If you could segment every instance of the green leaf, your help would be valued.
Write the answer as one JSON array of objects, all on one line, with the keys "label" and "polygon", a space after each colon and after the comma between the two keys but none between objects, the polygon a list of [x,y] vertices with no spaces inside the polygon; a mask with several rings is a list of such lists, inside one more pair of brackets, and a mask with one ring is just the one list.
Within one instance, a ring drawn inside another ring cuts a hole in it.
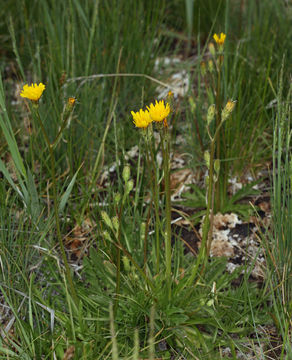
[{"label": "green leaf", "polygon": [[0,78],[0,108],[2,112],[0,116],[0,125],[4,134],[4,136],[7,142],[12,158],[17,170],[22,176],[26,178],[26,174],[25,167],[22,160],[14,135],[10,122],[5,104],[4,91],[1,75]]},{"label": "green leaf", "polygon": [[23,193],[20,191],[19,187],[15,184],[10,175],[2,160],[0,158],[0,170],[3,174],[6,179],[12,187],[22,199],[23,200],[25,201],[25,197]]},{"label": "green leaf", "polygon": [[76,172],[70,182],[64,194],[62,195],[61,200],[59,206],[59,213],[61,213],[63,212],[69,197],[71,193],[79,171],[81,168],[83,164],[81,164],[81,165]]},{"label": "green leaf", "polygon": [[36,221],[39,217],[41,212],[39,200],[39,196],[35,185],[35,183],[31,172],[29,168],[27,171],[28,178],[27,179],[27,185],[29,196],[29,210],[33,220]]},{"label": "green leaf", "polygon": [[236,192],[230,199],[230,204],[234,204],[235,202],[240,200],[248,196],[256,195],[260,194],[260,191],[252,188],[254,187],[254,186],[262,181],[262,179],[259,179],[248,184],[241,189]]}]

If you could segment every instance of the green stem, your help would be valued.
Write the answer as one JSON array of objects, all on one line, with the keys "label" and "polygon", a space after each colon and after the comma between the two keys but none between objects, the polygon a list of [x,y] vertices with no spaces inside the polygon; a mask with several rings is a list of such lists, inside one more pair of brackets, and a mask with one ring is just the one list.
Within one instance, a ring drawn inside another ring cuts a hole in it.
[{"label": "green stem", "polygon": [[191,275],[186,284],[191,285],[196,277],[199,266],[203,260],[204,266],[208,258],[212,237],[212,224],[210,222],[210,216],[211,210],[213,213],[214,193],[214,166],[215,146],[218,135],[221,128],[224,122],[221,122],[217,128],[213,138],[211,140],[210,164],[209,171],[209,178],[207,194],[207,207],[202,230],[202,238],[200,250],[197,259],[195,267],[194,267]]},{"label": "green stem", "polygon": [[55,159],[54,155],[53,146],[50,141],[39,114],[38,110],[36,108],[35,114],[40,126],[47,145],[49,150],[50,156],[52,176],[53,190],[54,213],[57,235],[66,272],[66,277],[68,282],[72,297],[74,301],[75,305],[78,305],[78,299],[73,282],[69,266],[66,255],[62,238],[60,229],[59,216],[58,208],[57,187],[56,183],[55,164]]},{"label": "green stem", "polygon": [[51,144],[52,147],[56,147],[55,146],[58,142],[59,139],[67,124],[69,118],[72,111],[65,111],[63,118],[63,121],[60,129],[57,135],[54,140]]},{"label": "green stem", "polygon": [[[217,80],[216,101],[216,128],[217,130],[221,122],[221,62],[219,61],[218,70],[217,68],[218,74]],[[217,180],[216,189],[216,194],[215,211],[218,212],[220,208],[220,200],[221,202],[220,195],[220,187],[221,179]],[[219,134],[219,140],[216,145],[216,155],[217,159],[221,159],[221,148],[220,150],[221,145],[220,132]],[[220,59],[221,54],[220,56],[219,54],[219,59]],[[219,176],[220,177],[220,173]]]},{"label": "green stem", "polygon": [[148,141],[148,145],[150,152],[152,166],[153,180],[153,198],[154,202],[155,218],[155,224],[156,246],[156,271],[157,275],[159,273],[160,261],[160,228],[159,207],[159,185],[157,179],[157,171],[152,147],[150,143]]},{"label": "green stem", "polygon": [[[120,282],[120,277],[121,257],[121,252],[120,247],[117,247],[117,252],[116,269],[116,296],[114,306],[114,314],[116,314],[119,302]],[[121,242],[121,216],[123,209],[123,205],[122,203],[118,216],[118,222],[119,224],[118,233],[117,239],[119,246]]]},{"label": "green stem", "polygon": [[165,191],[165,199],[166,203],[165,204],[166,220],[165,243],[165,252],[166,270],[166,274],[167,290],[168,300],[172,299],[171,298],[171,207],[170,184],[170,170],[169,165],[170,161],[169,156],[169,145],[168,128],[164,126],[164,129],[160,131],[163,156],[164,171]]},{"label": "green stem", "polygon": [[209,254],[208,249],[210,249],[210,244],[207,244],[208,234],[209,236],[209,243],[212,239],[212,228],[210,228],[210,213],[214,211],[214,205],[213,207],[214,199],[214,159],[216,142],[218,137],[220,133],[220,130],[223,124],[222,120],[219,125],[216,129],[214,136],[211,142],[210,164],[209,173],[209,179],[207,199],[207,204],[206,215],[204,221],[202,232],[202,242],[201,246],[203,246],[206,250],[205,262]]}]

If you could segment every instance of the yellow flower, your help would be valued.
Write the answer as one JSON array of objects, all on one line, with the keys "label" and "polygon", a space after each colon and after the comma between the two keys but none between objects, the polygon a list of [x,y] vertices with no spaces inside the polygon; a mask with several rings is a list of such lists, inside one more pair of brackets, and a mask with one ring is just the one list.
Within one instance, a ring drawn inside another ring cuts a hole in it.
[{"label": "yellow flower", "polygon": [[133,122],[137,128],[147,128],[148,126],[152,121],[152,120],[148,111],[143,111],[141,108],[140,111],[135,113],[134,111],[131,111],[134,121]]},{"label": "yellow flower", "polygon": [[41,83],[38,85],[35,83],[30,86],[26,84],[26,85],[23,86],[23,90],[21,91],[20,96],[24,98],[27,98],[35,102],[39,102],[38,101],[42,95],[42,94],[45,89],[45,85]]},{"label": "yellow flower", "polygon": [[222,111],[221,116],[222,121],[225,121],[230,116],[233,111],[235,107],[236,101],[228,100],[227,104],[226,105]]},{"label": "yellow flower", "polygon": [[220,37],[215,33],[213,36],[213,37],[215,41],[219,46],[223,46],[225,41],[226,35],[227,34],[222,33],[221,32]]},{"label": "yellow flower", "polygon": [[236,101],[228,100],[228,101],[225,107],[227,112],[229,112],[229,113],[233,111],[234,107],[235,107]]},{"label": "yellow flower", "polygon": [[69,97],[68,100],[68,105],[72,106],[73,107],[76,101],[76,98],[72,97]]},{"label": "yellow flower", "polygon": [[148,111],[149,109],[150,116],[153,121],[160,122],[166,119],[170,112],[170,107],[168,103],[164,104],[164,100],[159,101],[158,103],[157,99],[154,106],[152,102],[150,105],[150,107],[147,106]]}]

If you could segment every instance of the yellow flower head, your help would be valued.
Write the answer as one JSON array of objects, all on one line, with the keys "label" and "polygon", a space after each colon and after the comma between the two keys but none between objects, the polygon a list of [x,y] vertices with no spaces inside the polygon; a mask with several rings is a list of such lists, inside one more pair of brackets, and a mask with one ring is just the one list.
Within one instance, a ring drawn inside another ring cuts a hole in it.
[{"label": "yellow flower head", "polygon": [[228,100],[227,104],[226,105],[222,111],[221,116],[222,121],[224,121],[228,119],[233,111],[235,107],[236,103],[236,101]]},{"label": "yellow flower head", "polygon": [[70,114],[73,110],[74,106],[76,102],[76,98],[72,97],[69,97],[65,106],[64,114],[64,118]]},{"label": "yellow flower head", "polygon": [[166,119],[170,112],[170,107],[168,103],[164,104],[164,100],[159,101],[158,103],[157,99],[154,106],[152,102],[150,105],[150,107],[147,106],[148,111],[149,109],[150,116],[153,121],[160,122]]},{"label": "yellow flower head", "polygon": [[23,89],[20,94],[21,97],[26,98],[35,102],[39,102],[38,101],[42,95],[42,94],[45,89],[45,85],[41,83],[38,85],[35,83],[30,86],[26,84],[26,85],[23,86]]},{"label": "yellow flower head", "polygon": [[226,111],[231,112],[233,111],[236,103],[236,101],[228,100],[228,101],[225,107],[226,109]]},{"label": "yellow flower head", "polygon": [[131,111],[134,121],[133,122],[137,128],[147,128],[148,126],[152,121],[152,120],[148,111],[143,111],[141,108],[140,111],[135,113],[134,111]]},{"label": "yellow flower head", "polygon": [[226,35],[227,34],[221,33],[219,37],[216,33],[213,36],[213,37],[215,41],[219,46],[223,46],[225,41]]},{"label": "yellow flower head", "polygon": [[75,102],[76,102],[76,98],[73,97],[69,97],[68,99],[68,103],[70,106],[74,106]]}]

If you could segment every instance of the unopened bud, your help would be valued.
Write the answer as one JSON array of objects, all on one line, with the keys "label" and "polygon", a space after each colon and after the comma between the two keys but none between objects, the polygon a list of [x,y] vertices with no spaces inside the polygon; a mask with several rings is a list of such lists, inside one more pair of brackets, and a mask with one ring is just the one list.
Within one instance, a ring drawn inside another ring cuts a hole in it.
[{"label": "unopened bud", "polygon": [[213,73],[214,69],[214,64],[212,59],[209,59],[208,62],[208,69],[210,73]]},{"label": "unopened bud", "polygon": [[212,56],[215,56],[216,55],[216,51],[215,47],[213,43],[209,43],[208,47],[210,52]]},{"label": "unopened bud", "polygon": [[209,184],[209,175],[206,175],[205,180],[205,186],[208,186]]},{"label": "unopened bud", "polygon": [[130,177],[130,169],[129,165],[126,165],[123,170],[123,171],[122,175],[125,183],[127,183]]},{"label": "unopened bud", "polygon": [[206,165],[208,168],[209,170],[210,164],[210,155],[209,151],[205,151],[204,154],[204,158]]},{"label": "unopened bud", "polygon": [[218,177],[220,170],[220,160],[218,159],[217,158],[214,162],[214,169]]},{"label": "unopened bud", "polygon": [[118,232],[119,226],[119,220],[117,216],[116,216],[112,218],[112,222],[113,226],[116,231],[117,232]]},{"label": "unopened bud", "polygon": [[203,60],[200,64],[201,74],[203,77],[205,76],[207,72],[206,68],[206,64]]},{"label": "unopened bud", "polygon": [[129,180],[125,185],[127,195],[128,194],[129,194],[132,189],[133,189],[134,185],[132,178],[131,180]]},{"label": "unopened bud", "polygon": [[214,104],[212,105],[208,108],[207,117],[207,125],[209,126],[210,124],[213,120],[215,116],[216,109]]},{"label": "unopened bud", "polygon": [[103,220],[106,224],[106,225],[112,229],[113,229],[112,221],[111,220],[108,215],[105,211],[101,211],[101,215]]},{"label": "unopened bud", "polygon": [[127,256],[123,256],[122,259],[125,271],[128,272],[132,271],[131,270],[130,262]]},{"label": "unopened bud", "polygon": [[140,226],[140,235],[142,242],[145,240],[145,235],[146,223],[144,222],[142,222]]},{"label": "unopened bud", "polygon": [[211,299],[207,301],[206,305],[209,307],[213,306],[214,304],[214,299]]},{"label": "unopened bud", "polygon": [[112,240],[110,235],[106,229],[103,233],[103,235],[106,240],[111,242]]},{"label": "unopened bud", "polygon": [[121,194],[120,193],[116,193],[114,196],[114,202],[115,204],[119,204],[119,203],[121,199]]}]

